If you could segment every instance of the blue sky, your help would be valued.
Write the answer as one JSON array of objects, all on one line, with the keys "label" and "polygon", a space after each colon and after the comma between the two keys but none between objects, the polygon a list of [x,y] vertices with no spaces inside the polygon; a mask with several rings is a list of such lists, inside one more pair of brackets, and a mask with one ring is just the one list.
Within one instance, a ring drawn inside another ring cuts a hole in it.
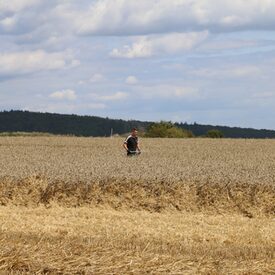
[{"label": "blue sky", "polygon": [[115,118],[149,120],[169,120],[183,122],[275,129],[275,1],[265,0],[237,1],[221,0],[99,0],[90,1],[52,0],[0,0],[0,110],[19,109],[35,111],[92,115]]}]

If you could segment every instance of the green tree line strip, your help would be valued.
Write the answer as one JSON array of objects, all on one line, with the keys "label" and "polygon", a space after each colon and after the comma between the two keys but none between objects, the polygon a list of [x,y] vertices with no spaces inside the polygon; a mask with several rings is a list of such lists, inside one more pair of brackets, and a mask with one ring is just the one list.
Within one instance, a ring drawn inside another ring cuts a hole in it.
[{"label": "green tree line strip", "polygon": [[[132,127],[138,128],[140,132],[145,132],[149,129],[150,134],[158,129],[154,123],[147,121],[130,120],[114,119],[91,116],[66,115],[62,114],[45,113],[22,111],[4,111],[0,113],[0,132],[34,132],[55,134],[59,135],[92,136],[98,137],[110,136],[112,128],[114,134],[122,135],[129,132]],[[224,126],[202,125],[195,123],[191,124],[183,123],[169,123],[168,121],[167,126],[160,125],[159,134],[162,136],[175,137],[188,137],[192,135],[197,136],[209,136],[209,131],[214,129],[220,131],[224,137],[229,138],[275,138],[275,131],[271,130],[260,130],[249,128],[230,127]],[[164,127],[168,127],[168,129],[165,129],[165,134],[160,130]],[[153,124],[155,128],[151,128]]]}]

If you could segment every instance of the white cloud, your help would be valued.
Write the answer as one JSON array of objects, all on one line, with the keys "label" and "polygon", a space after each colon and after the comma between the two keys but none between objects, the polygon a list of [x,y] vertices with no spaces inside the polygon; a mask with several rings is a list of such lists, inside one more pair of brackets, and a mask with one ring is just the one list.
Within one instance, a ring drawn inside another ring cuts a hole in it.
[{"label": "white cloud", "polygon": [[198,96],[198,91],[196,89],[184,87],[176,87],[170,92],[166,93],[165,96],[169,95],[168,96],[172,95],[173,97],[180,98],[193,98]]},{"label": "white cloud", "polygon": [[215,69],[211,68],[205,68],[190,72],[191,74],[203,77],[211,77],[215,78],[219,77],[224,78],[228,78],[235,77],[233,78],[250,77],[256,77],[262,75],[263,70],[259,67],[254,65],[239,65],[235,66],[223,66],[225,67]]},{"label": "white cloud", "polygon": [[1,28],[6,32],[12,31],[17,23],[17,19],[16,16],[9,16],[11,17],[7,17],[2,20],[0,20],[0,28]]},{"label": "white cloud", "polygon": [[248,2],[243,0],[238,0],[234,1],[230,0],[207,0],[203,1],[197,0],[156,0],[152,1],[144,0],[101,0],[92,2],[89,8],[78,10],[73,6],[67,5],[65,8],[67,17],[74,18],[75,27],[77,32],[81,34],[122,35],[133,35],[174,32],[183,32],[193,30],[203,30],[207,29],[215,31],[248,30],[254,30],[261,29],[270,30],[274,29],[275,23],[275,1],[269,0],[252,0]]},{"label": "white cloud", "polygon": [[89,96],[95,100],[104,101],[115,101],[122,100],[128,97],[128,94],[124,92],[116,92],[116,93],[108,95],[100,95],[93,93],[89,94],[91,95]]},{"label": "white cloud", "polygon": [[62,36],[66,33],[76,33],[82,35],[100,35],[104,36],[109,35],[148,35],[160,33],[185,32],[197,32],[207,30],[211,32],[217,32],[247,30],[274,30],[275,26],[275,1],[269,0],[252,0],[248,2],[243,0],[238,0],[234,1],[228,0],[206,0],[202,1],[198,0],[123,0],[66,1],[54,0],[49,1],[35,0],[0,0],[0,31],[11,33],[15,32],[20,33],[33,33],[34,30],[38,30],[35,35],[41,37],[41,30],[48,36],[55,32],[57,37]]},{"label": "white cloud", "polygon": [[134,85],[138,83],[138,81],[137,77],[133,76],[128,76],[125,81],[126,84],[130,85]]},{"label": "white cloud", "polygon": [[92,75],[92,77],[88,80],[92,83],[95,83],[100,82],[104,80],[104,76],[102,74],[98,74],[99,73]]},{"label": "white cloud", "polygon": [[75,92],[75,91],[69,89],[65,90],[57,91],[51,94],[50,95],[49,97],[53,99],[60,100],[71,100],[71,101],[76,99],[77,97],[76,93]]},{"label": "white cloud", "polygon": [[5,0],[1,0],[0,3],[0,15],[1,13],[12,12],[18,12],[26,8],[40,4],[42,0]]},{"label": "white cloud", "polygon": [[228,70],[228,73],[234,76],[239,77],[253,76],[257,76],[261,74],[262,72],[260,68],[256,66],[240,66],[242,67],[238,67],[231,70]]},{"label": "white cloud", "polygon": [[42,103],[34,105],[34,106],[30,105],[26,105],[21,108],[23,110],[38,112],[49,112],[58,113],[69,114],[76,113],[81,114],[84,110],[88,111],[92,111],[106,109],[107,107],[105,104],[101,103],[77,103],[72,101],[68,102],[60,101],[54,101],[56,102],[46,103]]},{"label": "white cloud", "polygon": [[135,43],[134,42],[132,46],[126,45],[122,47],[124,48],[118,49],[116,48],[112,50],[112,51],[110,54],[111,57],[118,58],[130,58],[128,59],[135,58],[142,58],[151,57],[153,54],[151,46],[146,39],[147,38],[141,38],[143,39],[139,39],[139,41]]},{"label": "white cloud", "polygon": [[139,98],[140,96],[145,99],[160,98],[172,100],[176,99],[177,100],[183,99],[188,100],[193,100],[201,98],[201,96],[198,89],[197,88],[181,86],[173,85],[168,85],[162,84],[160,85],[147,86],[141,87],[137,87],[139,88],[135,91],[139,94]]},{"label": "white cloud", "polygon": [[139,37],[131,46],[127,45],[120,49],[114,48],[110,54],[110,56],[117,58],[141,58],[150,57],[154,55],[163,54],[175,54],[186,51],[190,50],[197,45],[203,41],[208,37],[208,31],[193,33],[195,32],[187,33],[174,33],[163,35],[156,35],[145,37]]},{"label": "white cloud", "polygon": [[[0,33],[2,32],[15,35],[19,33],[27,33],[39,28],[43,25],[42,24],[49,20],[50,15],[50,11],[53,7],[54,1],[31,0],[0,0]],[[52,23],[52,29],[57,28]]]},{"label": "white cloud", "polygon": [[101,74],[97,73],[95,74],[93,74],[90,78],[85,80],[83,79],[78,81],[78,85],[83,85],[89,83],[87,82],[93,83],[97,83],[104,82],[105,78],[105,76]]},{"label": "white cloud", "polygon": [[64,52],[48,53],[43,50],[38,50],[34,51],[29,51],[6,53],[0,53],[0,75],[15,75],[22,74],[31,73],[44,70],[53,70],[62,69],[68,67],[73,67],[79,65],[79,61],[75,59],[71,54]]}]

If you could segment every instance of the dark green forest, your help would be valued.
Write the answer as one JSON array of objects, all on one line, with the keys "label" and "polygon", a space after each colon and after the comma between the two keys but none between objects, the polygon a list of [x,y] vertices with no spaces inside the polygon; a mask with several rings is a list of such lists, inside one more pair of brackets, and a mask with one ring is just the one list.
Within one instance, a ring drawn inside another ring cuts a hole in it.
[{"label": "dark green forest", "polygon": [[[111,130],[113,128],[113,134],[117,134],[121,135],[129,132],[131,128],[136,127],[142,132],[145,132],[153,123],[148,121],[148,122],[133,120],[112,119],[93,116],[66,115],[62,114],[46,113],[23,111],[13,111],[4,111],[0,112],[0,132],[37,132],[64,135],[87,136],[101,137],[102,136],[110,136]],[[271,130],[260,130],[248,128],[206,125],[181,123],[174,123],[175,126],[192,132],[194,136],[207,136],[208,132],[214,129],[222,132],[224,137],[231,138],[275,138],[275,131]]]}]

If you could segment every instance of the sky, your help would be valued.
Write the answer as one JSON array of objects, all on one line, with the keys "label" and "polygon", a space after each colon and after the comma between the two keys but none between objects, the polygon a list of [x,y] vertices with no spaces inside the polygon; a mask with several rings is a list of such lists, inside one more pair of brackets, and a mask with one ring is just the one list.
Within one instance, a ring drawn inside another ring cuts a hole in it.
[{"label": "sky", "polygon": [[271,129],[275,128],[275,0],[269,0],[137,0],[8,0],[0,0],[0,110],[22,110],[98,116],[104,117],[153,121],[165,120],[169,121]]}]

